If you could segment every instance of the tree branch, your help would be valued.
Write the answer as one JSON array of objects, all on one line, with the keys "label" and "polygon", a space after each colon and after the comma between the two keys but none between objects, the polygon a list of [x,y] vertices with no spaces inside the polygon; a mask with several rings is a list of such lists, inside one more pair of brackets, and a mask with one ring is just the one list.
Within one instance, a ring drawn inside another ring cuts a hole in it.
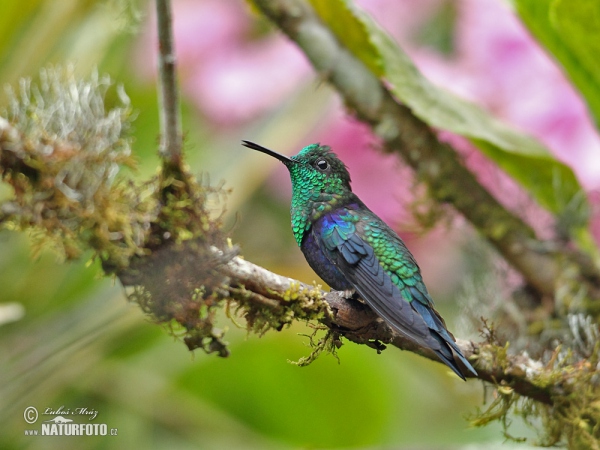
[{"label": "tree branch", "polygon": [[161,141],[160,154],[166,164],[176,167],[180,167],[182,160],[182,137],[179,100],[176,82],[176,57],[173,42],[171,0],[156,0],[156,6],[158,26],[158,53],[159,91],[161,102],[160,113]]},{"label": "tree branch", "polygon": [[[348,107],[354,110],[359,119],[369,124],[382,139],[384,151],[398,153],[416,172],[419,178],[427,184],[433,197],[440,202],[450,203],[473,224],[478,231],[487,239],[539,294],[554,296],[556,277],[560,270],[555,252],[540,249],[556,248],[556,244],[537,239],[534,230],[517,216],[505,209],[485,188],[480,185],[473,174],[460,162],[460,158],[454,149],[447,144],[439,141],[434,131],[425,123],[414,115],[408,107],[398,103],[382,82],[378,79],[339,42],[329,28],[322,23],[307,0],[253,0],[257,7],[302,49],[314,67],[339,93]],[[590,267],[580,267],[580,272],[587,275],[588,279],[582,281],[591,292],[598,292],[595,282],[599,278],[594,268],[594,275],[589,276]],[[559,252],[567,255],[573,253],[562,247]]]},{"label": "tree branch", "polygon": [[[440,362],[435,355],[396,333],[369,308],[359,301],[345,298],[342,293],[337,291],[325,292],[315,287],[271,272],[236,256],[219,270],[229,278],[228,285],[234,287],[231,297],[243,304],[251,304],[263,308],[277,309],[283,307],[290,307],[291,300],[282,300],[293,290],[299,292],[297,301],[307,314],[314,312],[315,305],[324,304],[326,312],[320,320],[324,325],[355,343],[366,344],[380,350],[386,347],[382,343],[419,354],[433,361]],[[543,367],[541,363],[530,358],[525,354],[506,357],[501,364],[496,355],[497,347],[489,343],[479,343],[469,340],[457,339],[457,343],[464,355],[472,362],[478,373],[478,378],[495,384],[508,386],[521,395],[551,406],[555,395],[565,395],[564,388],[553,385],[544,386],[538,380],[543,374]],[[242,287],[245,295],[239,295],[235,287]],[[248,296],[248,291],[254,294]]]}]

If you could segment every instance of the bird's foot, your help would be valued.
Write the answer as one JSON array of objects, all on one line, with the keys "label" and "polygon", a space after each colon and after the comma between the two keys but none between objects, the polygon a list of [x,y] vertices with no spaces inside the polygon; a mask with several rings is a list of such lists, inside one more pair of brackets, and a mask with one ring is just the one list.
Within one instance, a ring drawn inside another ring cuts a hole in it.
[{"label": "bird's foot", "polygon": [[380,341],[378,340],[370,340],[365,344],[368,346],[376,350],[378,354],[380,354],[388,347]]},{"label": "bird's foot", "polygon": [[352,298],[356,299],[357,295],[356,290],[354,289],[347,289],[345,290],[339,292],[341,292],[341,296],[346,299],[352,299]]},{"label": "bird's foot", "polygon": [[364,302],[357,292],[356,289],[348,289],[340,291],[339,290],[339,295],[343,298],[347,299],[348,300],[352,300],[357,301],[364,304]]}]

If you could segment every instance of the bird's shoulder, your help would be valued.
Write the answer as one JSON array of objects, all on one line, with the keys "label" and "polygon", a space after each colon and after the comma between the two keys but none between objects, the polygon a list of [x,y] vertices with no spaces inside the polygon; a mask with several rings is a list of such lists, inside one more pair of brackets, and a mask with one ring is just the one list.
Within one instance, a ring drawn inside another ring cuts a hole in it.
[{"label": "bird's shoulder", "polygon": [[397,233],[388,226],[384,221],[362,204],[354,204],[339,208],[325,215],[319,228],[322,240],[329,251],[339,252],[345,258],[348,263],[355,264],[361,259],[373,254],[385,272],[405,296],[407,301],[415,299],[428,306],[433,303],[424,284],[419,267],[413,256]]}]

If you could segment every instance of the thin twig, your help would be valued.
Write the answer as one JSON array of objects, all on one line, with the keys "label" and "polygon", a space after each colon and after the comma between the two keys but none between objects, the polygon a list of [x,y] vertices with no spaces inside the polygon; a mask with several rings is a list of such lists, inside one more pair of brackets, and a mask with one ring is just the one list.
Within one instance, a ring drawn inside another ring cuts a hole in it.
[{"label": "thin twig", "polygon": [[160,114],[161,140],[160,154],[166,164],[176,167],[180,167],[182,160],[182,137],[179,100],[176,79],[176,59],[173,42],[171,0],[156,0],[157,21],[158,29],[158,66],[159,76]]}]

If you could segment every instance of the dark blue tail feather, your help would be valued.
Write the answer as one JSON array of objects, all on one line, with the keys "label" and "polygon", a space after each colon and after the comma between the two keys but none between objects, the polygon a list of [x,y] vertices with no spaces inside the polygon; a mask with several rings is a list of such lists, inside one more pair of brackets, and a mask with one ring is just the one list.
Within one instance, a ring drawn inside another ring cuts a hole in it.
[{"label": "dark blue tail feather", "polygon": [[433,309],[414,299],[411,305],[423,318],[430,330],[431,336],[440,343],[441,349],[435,351],[439,358],[448,366],[460,377],[465,381],[465,375],[457,363],[456,358],[460,361],[466,370],[473,376],[477,376],[477,373],[457,345],[454,339],[447,330],[443,321]]}]

